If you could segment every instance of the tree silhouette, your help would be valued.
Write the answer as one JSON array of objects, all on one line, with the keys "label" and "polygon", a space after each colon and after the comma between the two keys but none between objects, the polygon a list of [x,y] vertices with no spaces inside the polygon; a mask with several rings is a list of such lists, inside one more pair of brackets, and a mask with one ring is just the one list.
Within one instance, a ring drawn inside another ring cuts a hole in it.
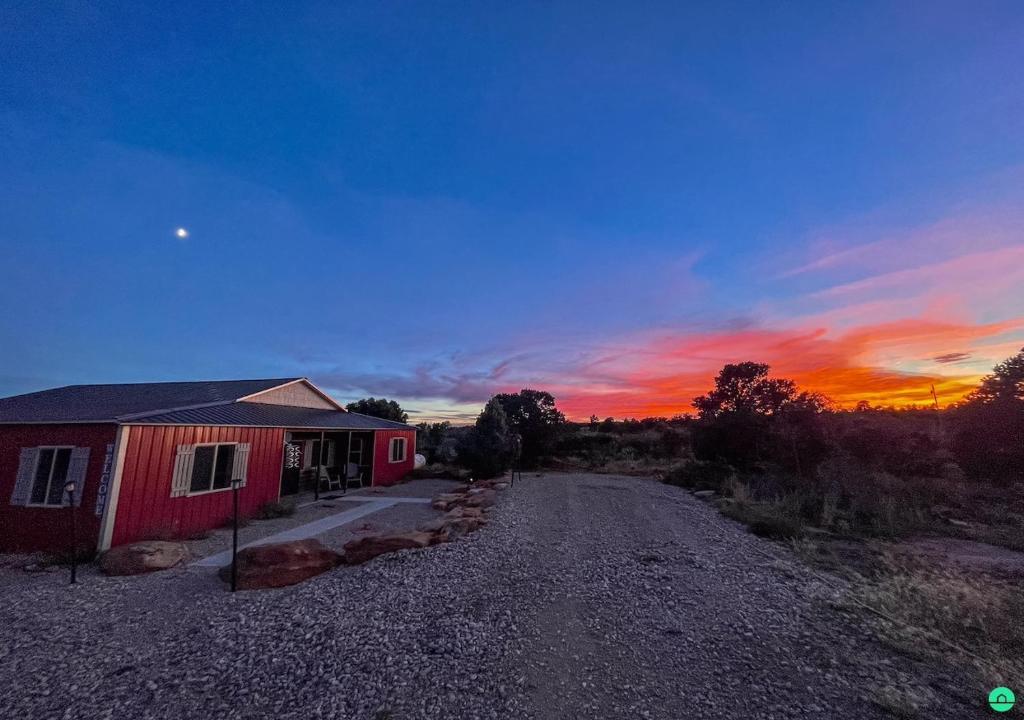
[{"label": "tree silhouette", "polygon": [[478,477],[485,478],[494,477],[504,472],[510,465],[512,458],[512,434],[506,414],[497,397],[493,397],[487,404],[479,416],[474,427],[467,434],[459,451],[460,459]]},{"label": "tree silhouette", "polygon": [[551,452],[565,422],[564,416],[556,407],[554,397],[548,392],[529,389],[524,389],[517,393],[505,393],[496,395],[493,399],[500,403],[508,419],[510,429],[521,437],[521,460],[524,467],[535,467],[540,459]]},{"label": "tree silhouette", "polygon": [[409,417],[396,401],[370,397],[346,404],[346,410],[370,416],[405,423]]},{"label": "tree silhouette", "polygon": [[726,364],[715,379],[715,388],[707,394],[694,398],[693,403],[701,419],[711,419],[727,413],[747,413],[756,415],[769,416],[776,414],[785,406],[798,403],[813,409],[821,409],[827,402],[822,396],[809,393],[798,394],[796,384],[792,380],[768,377],[770,368],[766,363],[744,362],[737,364]]},{"label": "tree silhouette", "polygon": [[995,366],[992,373],[984,377],[979,386],[969,397],[968,402],[976,402],[987,403],[1003,401],[1024,401],[1024,347],[1020,352]]}]

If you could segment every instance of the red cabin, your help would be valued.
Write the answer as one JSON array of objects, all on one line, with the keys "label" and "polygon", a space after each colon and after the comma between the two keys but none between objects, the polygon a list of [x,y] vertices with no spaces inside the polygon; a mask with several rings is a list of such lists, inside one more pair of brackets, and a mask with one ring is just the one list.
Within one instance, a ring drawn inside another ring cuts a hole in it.
[{"label": "red cabin", "polygon": [[[344,491],[353,487],[394,484],[413,470],[416,428],[405,424],[349,412],[305,378],[71,386],[0,399],[0,551],[66,550],[71,511],[75,513],[82,545],[102,550],[121,544],[156,538],[187,538],[224,524],[232,512],[232,480],[239,479],[241,514],[251,517],[264,505],[304,491]],[[75,488],[70,497],[64,488],[71,482]]]}]

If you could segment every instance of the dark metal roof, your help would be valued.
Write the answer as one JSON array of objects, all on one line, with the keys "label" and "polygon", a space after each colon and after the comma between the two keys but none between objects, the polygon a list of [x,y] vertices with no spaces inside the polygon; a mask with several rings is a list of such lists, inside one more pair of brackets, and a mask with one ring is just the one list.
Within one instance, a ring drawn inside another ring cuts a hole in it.
[{"label": "dark metal roof", "polygon": [[398,422],[381,419],[353,412],[247,402],[234,402],[219,405],[179,410],[132,419],[132,424],[242,426],[324,429],[333,430],[364,430],[385,429],[416,430],[412,426]]},{"label": "dark metal roof", "polygon": [[267,390],[302,378],[274,379],[89,385],[75,385],[0,399],[0,423],[122,422],[142,413],[150,414],[191,407],[229,403],[252,394]]}]

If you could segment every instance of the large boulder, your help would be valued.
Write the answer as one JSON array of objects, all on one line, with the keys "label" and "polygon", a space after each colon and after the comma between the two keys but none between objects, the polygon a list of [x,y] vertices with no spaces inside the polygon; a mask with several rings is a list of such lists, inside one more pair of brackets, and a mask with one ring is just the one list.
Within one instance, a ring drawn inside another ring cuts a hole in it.
[{"label": "large boulder", "polygon": [[145,541],[137,543],[116,547],[103,554],[99,561],[100,568],[106,575],[133,575],[168,569],[180,564],[189,558],[189,551],[183,543],[166,541]]},{"label": "large boulder", "polygon": [[344,545],[344,562],[348,564],[360,564],[380,555],[406,549],[422,548],[437,543],[438,539],[433,533],[424,531],[415,531],[402,534],[364,537],[350,541]]},{"label": "large boulder", "polygon": [[[311,539],[254,546],[240,550],[237,556],[237,587],[244,590],[281,587],[295,584],[334,568],[343,561],[340,554],[323,546],[319,541]],[[230,579],[231,568],[230,564],[220,569],[220,577],[226,581]]]}]

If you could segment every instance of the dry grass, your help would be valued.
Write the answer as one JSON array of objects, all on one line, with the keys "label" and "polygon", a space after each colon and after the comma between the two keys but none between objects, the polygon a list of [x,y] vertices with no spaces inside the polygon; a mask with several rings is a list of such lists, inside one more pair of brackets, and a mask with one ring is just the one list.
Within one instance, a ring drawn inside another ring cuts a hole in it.
[{"label": "dry grass", "polygon": [[1005,684],[1015,688],[1024,685],[1024,597],[1014,583],[980,573],[948,567],[937,567],[884,555],[880,561],[881,567],[870,577],[859,575],[851,589],[851,599],[891,618],[896,622],[879,619],[876,623],[881,638],[908,655],[939,658],[969,668],[989,685]]}]

